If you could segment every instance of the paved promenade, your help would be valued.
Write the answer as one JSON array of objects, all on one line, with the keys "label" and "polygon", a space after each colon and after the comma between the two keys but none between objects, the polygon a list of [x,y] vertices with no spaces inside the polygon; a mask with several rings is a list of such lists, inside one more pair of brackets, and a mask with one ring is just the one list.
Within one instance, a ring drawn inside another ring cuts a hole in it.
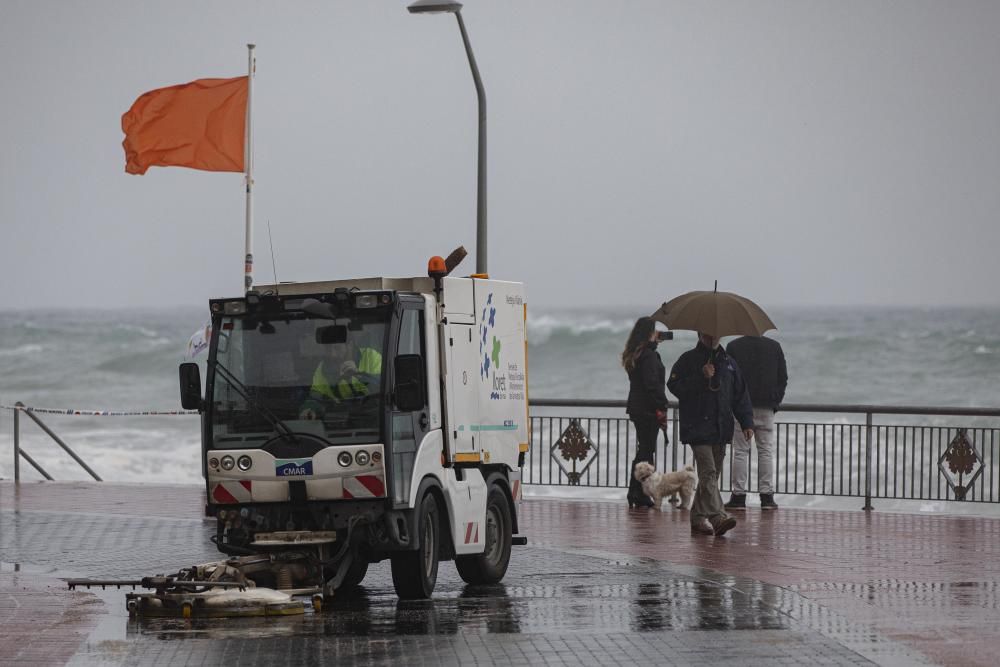
[{"label": "paved promenade", "polygon": [[464,586],[450,563],[442,565],[434,601],[400,603],[394,596],[387,563],[372,566],[359,594],[341,597],[326,613],[276,619],[174,620],[129,621],[122,590],[68,592],[60,577],[130,577],[167,572],[220,557],[208,540],[213,526],[202,519],[202,489],[195,487],[151,487],[89,483],[0,483],[0,664],[400,664],[611,665],[660,664],[905,664],[994,665],[1000,649],[1000,519],[782,509],[771,513],[749,510],[736,529],[722,538],[690,536],[686,512],[628,510],[621,504],[531,499],[521,505],[521,522],[530,546],[515,548],[510,571],[502,586]]}]

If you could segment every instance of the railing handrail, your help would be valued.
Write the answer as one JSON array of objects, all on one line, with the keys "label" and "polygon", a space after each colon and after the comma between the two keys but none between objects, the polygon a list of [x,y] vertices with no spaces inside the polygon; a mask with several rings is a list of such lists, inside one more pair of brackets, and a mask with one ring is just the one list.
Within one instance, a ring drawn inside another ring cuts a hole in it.
[{"label": "railing handrail", "polygon": [[[1000,417],[1000,408],[927,406],[882,405],[807,403],[787,403],[780,406],[780,412],[871,414],[902,414],[915,415]],[[529,407],[570,407],[593,408],[625,408],[627,404],[626,400],[612,399],[576,399],[554,398],[532,398],[529,402]],[[675,409],[678,405],[676,401],[668,401],[668,407]]]}]

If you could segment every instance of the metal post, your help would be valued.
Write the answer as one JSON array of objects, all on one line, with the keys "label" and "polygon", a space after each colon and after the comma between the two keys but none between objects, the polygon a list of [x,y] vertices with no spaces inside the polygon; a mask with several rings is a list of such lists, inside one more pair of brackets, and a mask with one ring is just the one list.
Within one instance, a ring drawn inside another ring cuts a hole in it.
[{"label": "metal post", "polygon": [[477,191],[477,213],[476,272],[480,274],[488,274],[487,261],[487,227],[486,204],[486,156],[487,152],[486,131],[486,100],[484,88],[460,11],[455,12],[469,62],[476,89],[478,101],[478,168]]},{"label": "metal post", "polygon": [[672,427],[672,441],[671,464],[671,470],[675,471],[679,469],[678,464],[679,434],[679,407],[674,409],[674,417]]},{"label": "metal post", "polygon": [[247,44],[248,52],[248,77],[247,100],[245,123],[245,179],[246,193],[244,291],[248,292],[252,289],[253,279],[252,275],[253,265],[253,241],[252,237],[253,225],[253,202],[252,195],[253,181],[252,114],[253,83],[255,71],[254,44]]},{"label": "metal post", "polygon": [[870,512],[873,508],[871,502],[871,469],[872,463],[871,456],[872,434],[872,412],[866,412],[866,459],[865,482],[866,489],[865,504],[862,509]]},{"label": "metal post", "polygon": [[16,402],[15,407],[13,420],[14,436],[13,434],[14,444],[14,479],[15,483],[19,483],[20,474],[19,471],[20,453],[19,436],[19,415],[22,404],[21,402]]}]

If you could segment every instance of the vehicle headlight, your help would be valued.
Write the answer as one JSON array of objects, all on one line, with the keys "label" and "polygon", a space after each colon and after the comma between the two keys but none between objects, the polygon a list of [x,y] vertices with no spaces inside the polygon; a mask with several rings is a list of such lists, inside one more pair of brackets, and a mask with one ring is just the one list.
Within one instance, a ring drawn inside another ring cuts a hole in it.
[{"label": "vehicle headlight", "polygon": [[237,461],[237,466],[241,471],[245,471],[249,470],[252,466],[252,459],[247,455],[241,455]]},{"label": "vehicle headlight", "polygon": [[382,454],[378,451],[374,451],[373,453],[372,451],[371,458],[372,462],[376,463],[380,462],[382,458]]},{"label": "vehicle headlight", "polygon": [[208,464],[210,468],[217,469],[219,466],[219,459],[214,457],[213,457],[209,459]]},{"label": "vehicle headlight", "polygon": [[349,467],[352,463],[353,460],[350,452],[344,451],[339,454],[337,460],[340,465],[344,467]]},{"label": "vehicle headlight", "polygon": [[227,471],[232,470],[235,464],[235,461],[233,457],[228,455],[222,457],[221,461],[221,465],[222,469]]},{"label": "vehicle headlight", "polygon": [[370,461],[370,456],[368,452],[363,450],[359,450],[355,455],[354,459],[357,464],[361,466],[367,465]]}]

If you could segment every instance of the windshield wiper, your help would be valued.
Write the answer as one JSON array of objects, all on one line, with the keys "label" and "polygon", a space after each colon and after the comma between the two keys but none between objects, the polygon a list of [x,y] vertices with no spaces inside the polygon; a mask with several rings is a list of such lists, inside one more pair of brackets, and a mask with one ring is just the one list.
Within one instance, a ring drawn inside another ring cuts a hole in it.
[{"label": "windshield wiper", "polygon": [[249,389],[230,371],[216,359],[214,363],[217,370],[231,387],[238,393],[257,414],[263,417],[276,431],[288,437],[297,442],[294,434],[288,426],[281,420],[276,417],[271,411],[250,395]]}]

